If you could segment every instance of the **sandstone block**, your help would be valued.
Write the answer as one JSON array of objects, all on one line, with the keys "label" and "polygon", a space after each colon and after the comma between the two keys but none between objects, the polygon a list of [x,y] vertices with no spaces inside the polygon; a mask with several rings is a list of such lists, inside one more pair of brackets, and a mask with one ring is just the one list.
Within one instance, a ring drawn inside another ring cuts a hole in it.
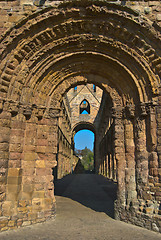
[{"label": "sandstone block", "polygon": [[11,177],[19,177],[21,175],[22,171],[20,168],[9,168],[8,171],[8,176]]},{"label": "sandstone block", "polygon": [[25,213],[29,212],[28,211],[27,207],[19,207],[17,208],[18,212]]},{"label": "sandstone block", "polygon": [[11,220],[8,222],[8,227],[14,227],[15,225],[15,221]]},{"label": "sandstone block", "polygon": [[28,220],[35,220],[37,217],[37,213],[28,213]]},{"label": "sandstone block", "polygon": [[23,222],[23,220],[22,219],[18,219],[17,222],[17,227],[21,227]]},{"label": "sandstone block", "polygon": [[22,224],[22,226],[27,226],[31,225],[31,221],[24,221]]},{"label": "sandstone block", "polygon": [[28,145],[24,145],[23,148],[24,152],[34,152],[36,150],[36,146],[35,145],[31,145],[27,144],[27,142],[25,143]]},{"label": "sandstone block", "polygon": [[161,14],[157,14],[156,19],[156,20],[160,22],[161,20]]},{"label": "sandstone block", "polygon": [[14,144],[18,143],[19,144],[20,143],[21,144],[23,140],[23,137],[22,136],[12,135],[11,135],[10,139],[10,143],[16,143]]},{"label": "sandstone block", "polygon": [[10,152],[14,152],[21,153],[23,151],[23,147],[22,143],[17,143],[13,144],[14,143],[10,144],[10,149],[9,147]]},{"label": "sandstone block", "polygon": [[48,144],[48,140],[46,139],[37,139],[36,144],[38,146],[47,146]]},{"label": "sandstone block", "polygon": [[21,183],[21,177],[17,176],[19,177],[16,176],[15,178],[15,176],[11,177],[9,176],[7,179],[7,183],[12,185],[16,185]]},{"label": "sandstone block", "polygon": [[20,190],[20,188],[22,187],[16,184],[7,184],[7,189],[8,193],[13,193],[11,192],[16,193]]},{"label": "sandstone block", "polygon": [[26,126],[26,123],[21,121],[15,121],[11,122],[11,129],[17,129],[24,130]]},{"label": "sandstone block", "polygon": [[57,166],[57,161],[52,160],[54,161],[52,161],[48,160],[45,162],[45,166],[48,168],[55,168],[53,167]]},{"label": "sandstone block", "polygon": [[36,167],[41,168],[45,168],[45,161],[43,160],[37,160],[36,163]]},{"label": "sandstone block", "polygon": [[0,230],[2,231],[6,231],[10,228],[6,226],[5,227],[1,227],[0,225]]},{"label": "sandstone block", "polygon": [[6,135],[0,135],[0,143],[2,143],[7,142],[5,143],[9,142],[10,136],[9,134],[4,134]]},{"label": "sandstone block", "polygon": [[24,186],[23,184],[22,191],[25,192],[33,192],[34,188],[34,185],[32,184],[25,184]]},{"label": "sandstone block", "polygon": [[43,191],[35,191],[33,194],[33,198],[44,198],[45,196],[45,192]]},{"label": "sandstone block", "polygon": [[0,228],[7,226],[8,222],[8,218],[3,216],[1,217],[0,218]]},{"label": "sandstone block", "polygon": [[0,126],[9,128],[10,126],[10,120],[8,119],[0,119]]},{"label": "sandstone block", "polygon": [[33,176],[35,172],[35,168],[29,168],[32,166],[28,165],[28,168],[23,169],[23,176]]},{"label": "sandstone block", "polygon": [[1,144],[0,142],[0,151],[7,152],[8,152],[9,148],[9,144],[7,143],[2,142]]},{"label": "sandstone block", "polygon": [[27,202],[29,201],[23,200],[19,200],[19,202],[18,202],[20,207],[26,207],[27,206]]},{"label": "sandstone block", "polygon": [[10,160],[17,160],[21,159],[21,153],[17,152],[10,152],[9,155]]},{"label": "sandstone block", "polygon": [[33,161],[37,158],[37,154],[33,152],[28,152],[24,153],[24,160],[27,161]]},{"label": "sandstone block", "polygon": [[[4,215],[7,216],[11,216],[12,214],[12,210],[11,212],[12,206],[12,202],[10,201],[5,201],[2,205],[2,210]],[[6,219],[4,220],[8,222]]]},{"label": "sandstone block", "polygon": [[22,168],[25,169],[26,168],[27,169],[31,168],[32,170],[35,166],[35,161],[23,161],[22,159]]}]

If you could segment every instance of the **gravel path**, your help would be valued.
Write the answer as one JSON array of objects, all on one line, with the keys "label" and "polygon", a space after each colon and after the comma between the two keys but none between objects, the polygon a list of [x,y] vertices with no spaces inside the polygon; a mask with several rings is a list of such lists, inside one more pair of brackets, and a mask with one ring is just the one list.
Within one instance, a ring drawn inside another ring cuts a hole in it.
[{"label": "gravel path", "polygon": [[57,211],[56,218],[48,220],[48,221],[19,229],[0,233],[0,240],[35,240],[39,239],[44,240],[120,240],[161,240],[161,234],[149,231],[145,229],[121,222],[113,219],[113,203],[116,196],[116,186],[112,183],[100,176],[92,174],[80,174],[76,175],[68,176],[63,179],[56,182],[56,191]]}]

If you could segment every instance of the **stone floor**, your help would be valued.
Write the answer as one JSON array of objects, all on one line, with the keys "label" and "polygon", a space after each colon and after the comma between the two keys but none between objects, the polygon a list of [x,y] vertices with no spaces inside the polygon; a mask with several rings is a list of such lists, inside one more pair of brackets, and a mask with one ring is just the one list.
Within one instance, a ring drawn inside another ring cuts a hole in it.
[{"label": "stone floor", "polygon": [[161,234],[149,231],[145,229],[121,222],[113,219],[113,204],[116,197],[116,185],[110,182],[101,176],[90,174],[79,174],[77,175],[70,175],[56,182],[56,189],[57,211],[56,218],[47,221],[47,222],[25,227],[20,229],[0,233],[0,240],[35,240],[39,239],[44,240],[72,240],[70,239],[79,240],[130,240],[161,240]]}]

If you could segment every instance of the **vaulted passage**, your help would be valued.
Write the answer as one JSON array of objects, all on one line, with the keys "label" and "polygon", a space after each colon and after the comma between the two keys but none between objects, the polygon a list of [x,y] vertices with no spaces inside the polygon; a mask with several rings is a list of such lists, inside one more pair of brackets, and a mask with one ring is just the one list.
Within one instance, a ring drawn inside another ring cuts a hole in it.
[{"label": "vaulted passage", "polygon": [[161,66],[160,31],[158,25],[152,24],[130,8],[104,1],[80,1],[62,2],[57,5],[42,8],[20,21],[8,30],[1,38],[0,73],[0,178],[0,227],[2,231],[14,227],[22,226],[44,221],[55,214],[54,181],[81,170],[81,159],[74,153],[74,137],[77,132],[83,129],[87,129],[95,133],[94,150],[94,173],[102,175],[117,184],[117,198],[115,202],[115,218],[161,232],[161,130],[160,111],[161,113],[160,82]]}]

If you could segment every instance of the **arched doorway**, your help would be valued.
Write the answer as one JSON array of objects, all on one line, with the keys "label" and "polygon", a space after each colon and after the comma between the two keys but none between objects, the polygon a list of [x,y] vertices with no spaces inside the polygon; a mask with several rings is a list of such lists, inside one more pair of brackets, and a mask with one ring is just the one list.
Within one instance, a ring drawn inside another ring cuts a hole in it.
[{"label": "arched doorway", "polygon": [[[68,163],[71,155],[71,137],[70,124],[68,124],[68,113],[60,114],[63,110],[61,105],[63,97],[70,88],[83,84],[91,83],[103,89],[108,96],[102,104],[106,104],[100,120],[101,128],[99,134],[100,138],[109,134],[110,126],[113,130],[112,138],[114,153],[110,155],[117,165],[117,173],[118,189],[116,209],[117,218],[121,219],[125,218],[134,223],[139,215],[144,222],[145,215],[149,220],[148,211],[155,212],[156,218],[148,221],[157,223],[160,200],[159,188],[153,188],[160,183],[160,120],[160,90],[159,86],[160,82],[160,42],[157,28],[153,27],[153,31],[149,31],[148,23],[142,24],[134,11],[129,11],[133,18],[128,18],[129,10],[103,1],[92,6],[90,1],[73,3],[61,3],[56,9],[51,7],[34,14],[20,22],[1,39],[2,52],[1,57],[1,93],[0,112],[2,136],[1,149],[3,156],[1,163],[2,187],[2,214],[7,217],[8,221],[22,212],[22,201],[26,201],[25,211],[33,213],[29,223],[44,220],[53,214],[53,208],[55,203],[53,185],[52,168],[57,165],[58,143],[60,138],[62,146],[61,152],[64,162]],[[99,161],[95,164],[97,172],[102,171],[105,157],[110,154],[104,148],[102,156],[98,156]],[[65,123],[68,128],[65,135],[59,128],[58,122],[65,116]],[[147,199],[153,202],[150,211],[146,203]],[[106,136],[102,145],[106,146]],[[110,113],[104,119],[105,112]],[[129,215],[132,208],[133,216]],[[97,154],[100,148],[97,144]],[[22,216],[23,221],[28,218]]]},{"label": "arched doorway", "polygon": [[[96,137],[96,133],[94,125],[87,122],[81,122],[79,123],[73,127],[72,134],[72,141],[74,148],[74,152],[77,156],[81,157],[81,153],[80,155],[78,151],[75,150],[79,150],[75,147],[75,137],[77,133],[80,133],[85,130],[87,130],[89,131],[84,134],[88,141],[88,136],[90,133],[90,139],[91,143],[87,143],[86,142],[86,146],[84,145],[84,149],[86,148],[90,151],[89,152],[93,153],[93,157],[92,155],[93,160],[91,160],[91,167],[89,166],[85,167],[84,170],[87,170],[95,172],[95,145]],[[91,146],[91,148],[88,146],[88,149],[87,146],[90,144]],[[79,141],[79,139],[76,140]],[[91,135],[92,132],[92,137]],[[84,163],[83,166],[85,165]],[[83,142],[83,139],[82,140]]]}]

